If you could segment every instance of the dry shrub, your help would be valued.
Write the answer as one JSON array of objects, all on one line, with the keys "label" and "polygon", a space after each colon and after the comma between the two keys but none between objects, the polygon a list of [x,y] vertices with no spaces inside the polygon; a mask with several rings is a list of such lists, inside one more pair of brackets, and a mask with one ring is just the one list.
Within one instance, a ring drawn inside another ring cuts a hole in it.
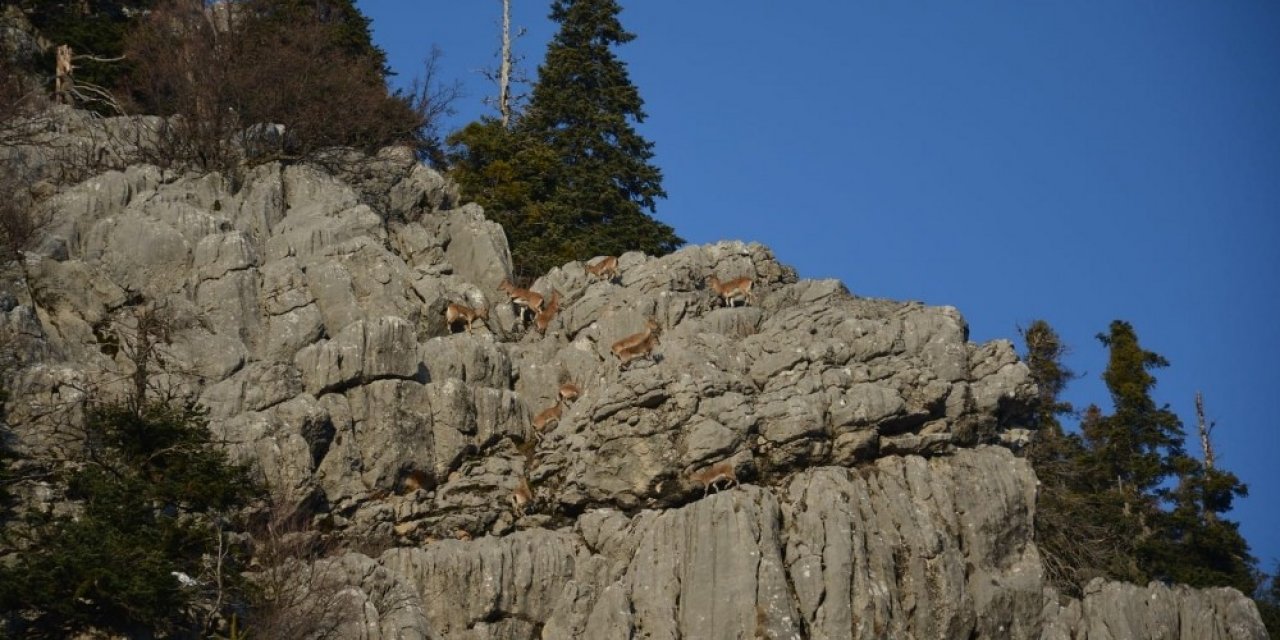
[{"label": "dry shrub", "polygon": [[270,122],[283,124],[287,133],[286,153],[306,157],[321,148],[336,146],[359,146],[366,140],[401,141],[411,137],[419,124],[404,102],[389,98],[378,71],[370,60],[346,57],[333,41],[332,27],[315,20],[298,23],[285,31],[270,22],[256,20],[251,16],[245,19],[236,53],[238,63],[228,82],[236,105],[248,122]]},{"label": "dry shrub", "polygon": [[342,623],[357,618],[360,613],[358,604],[344,592],[347,588],[347,577],[339,565],[325,558],[335,554],[336,545],[311,526],[309,516],[289,515],[285,509],[275,509],[253,537],[254,543],[252,580],[255,587],[245,626],[251,637],[272,638],[306,638],[319,639],[336,637]]},{"label": "dry shrub", "polygon": [[340,23],[328,21],[323,11],[293,13],[284,21],[269,0],[249,0],[231,5],[215,18],[198,0],[164,0],[128,38],[127,52],[135,67],[128,90],[136,109],[173,117],[157,160],[166,165],[192,165],[210,169],[228,169],[241,159],[240,151],[262,133],[264,124],[283,124],[283,134],[257,150],[255,161],[313,159],[321,149],[349,146],[368,151],[392,144],[409,144],[425,155],[438,147],[435,121],[448,112],[448,104],[457,94],[456,86],[442,89],[430,82],[407,93],[389,93],[386,87],[380,61],[372,54],[353,51]]},{"label": "dry shrub", "polygon": [[149,160],[163,166],[196,166],[209,169],[228,167],[234,163],[235,154],[230,142],[239,120],[225,87],[229,70],[229,44],[210,19],[201,2],[189,0],[165,0],[126,37],[126,56],[134,62],[125,97],[133,110],[171,117],[160,131]]}]

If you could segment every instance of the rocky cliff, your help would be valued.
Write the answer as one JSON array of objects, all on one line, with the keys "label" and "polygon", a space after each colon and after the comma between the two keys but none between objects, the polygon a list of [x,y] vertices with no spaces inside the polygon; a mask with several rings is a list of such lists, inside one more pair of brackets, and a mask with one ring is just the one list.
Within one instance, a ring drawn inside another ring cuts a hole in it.
[{"label": "rocky cliff", "polygon": [[[1265,638],[1255,606],[1237,591],[1093,582],[1078,601],[1048,587],[1033,535],[1037,478],[1015,451],[1034,386],[1009,341],[973,344],[956,309],[858,297],[837,281],[801,280],[761,245],[730,242],[687,248],[664,258],[622,255],[616,280],[597,278],[573,262],[542,276],[531,289],[560,296],[560,310],[542,333],[520,318],[499,286],[511,269],[503,231],[403,150],[388,149],[337,174],[307,165],[263,164],[236,176],[180,174],[140,163],[32,194],[51,219],[41,245],[10,268],[0,309],[24,356],[11,407],[19,448],[34,453],[69,445],[46,417],[92,393],[124,392],[134,368],[124,341],[144,308],[165,318],[155,388],[208,406],[212,429],[238,458],[249,461],[284,509],[307,516],[350,548],[311,566],[341,583],[340,605],[319,607],[350,638],[1091,638]],[[650,318],[660,327],[652,353],[621,366],[609,345],[644,328]],[[754,300],[728,306],[705,285],[710,276],[754,278]],[[444,323],[450,302],[491,310],[469,333]],[[691,474],[726,461],[741,484],[720,483],[709,495]],[[570,381],[582,391],[539,433],[532,417],[557,404],[559,386]],[[104,127],[145,127],[146,122],[74,122],[58,134],[72,137]],[[511,497],[526,480],[533,499],[517,511]],[[38,165],[50,159],[27,150],[20,160]]]}]

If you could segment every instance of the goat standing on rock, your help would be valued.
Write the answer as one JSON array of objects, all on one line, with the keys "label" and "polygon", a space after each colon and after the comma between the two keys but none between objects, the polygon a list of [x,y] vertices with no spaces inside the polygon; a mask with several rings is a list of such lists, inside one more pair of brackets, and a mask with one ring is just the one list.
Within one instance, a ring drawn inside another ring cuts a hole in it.
[{"label": "goat standing on rock", "polygon": [[522,517],[526,514],[528,507],[534,502],[534,495],[530,486],[525,478],[521,477],[511,496],[510,500],[514,511],[517,517]]},{"label": "goat standing on rock", "polygon": [[754,280],[748,277],[741,277],[722,283],[717,276],[713,275],[708,278],[709,284],[722,300],[726,306],[736,306],[735,300],[742,299],[744,304],[756,302],[753,290]]},{"label": "goat standing on rock", "polygon": [[454,303],[450,303],[445,310],[445,319],[450,332],[453,332],[456,325],[462,322],[466,322],[466,329],[468,334],[472,334],[472,326],[475,320],[479,319],[486,322],[488,318],[488,308],[483,306],[477,308],[473,308],[465,305]]},{"label": "goat standing on rock", "polygon": [[559,310],[560,297],[559,292],[553,289],[551,299],[543,309],[536,314],[534,321],[535,327],[540,333],[545,335],[548,326]]},{"label": "goat standing on rock", "polygon": [[585,266],[585,270],[591,275],[598,279],[602,279],[611,282],[618,278],[618,259],[613,256],[605,256],[593,264],[589,264]]},{"label": "goat standing on rock", "polygon": [[536,432],[539,439],[551,423],[558,423],[563,413],[563,398],[557,400],[555,405],[541,412],[533,418],[531,425]]},{"label": "goat standing on rock", "polygon": [[733,462],[726,460],[714,464],[690,474],[690,478],[694,481],[704,485],[704,498],[712,487],[719,491],[719,482],[728,480],[731,487],[739,484]]},{"label": "goat standing on rock", "polygon": [[519,313],[522,324],[524,321],[526,312],[531,313],[536,317],[542,310],[544,299],[542,295],[531,290],[517,287],[505,278],[498,288],[508,294],[513,304],[520,309]]},{"label": "goat standing on rock", "polygon": [[611,347],[612,353],[619,358],[621,365],[625,366],[632,360],[641,356],[651,356],[653,348],[658,344],[658,338],[660,331],[660,327],[654,318],[648,318],[646,322],[646,327],[645,331],[627,336],[615,342]]},{"label": "goat standing on rock", "polygon": [[581,394],[581,389],[575,384],[571,382],[565,382],[559,387],[558,394],[562,403],[565,403],[575,401]]}]

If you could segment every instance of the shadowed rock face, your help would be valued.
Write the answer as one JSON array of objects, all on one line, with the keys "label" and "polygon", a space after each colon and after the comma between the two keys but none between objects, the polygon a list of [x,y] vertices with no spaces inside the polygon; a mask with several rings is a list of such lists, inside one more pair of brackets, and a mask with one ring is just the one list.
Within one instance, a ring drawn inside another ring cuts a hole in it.
[{"label": "shadowed rock face", "polygon": [[[9,287],[4,323],[39,360],[19,373],[14,416],[32,416],[90,384],[115,394],[132,367],[109,337],[127,330],[138,304],[160,309],[170,328],[159,382],[178,397],[196,398],[210,409],[211,428],[235,456],[251,462],[279,500],[299,511],[319,510],[347,540],[376,540],[390,547],[375,558],[354,553],[324,561],[326,572],[341,575],[361,617],[341,628],[351,638],[1263,638],[1254,604],[1234,591],[1094,583],[1081,601],[1061,598],[1047,585],[1032,536],[1036,479],[1028,464],[999,443],[1017,435],[1035,388],[1009,341],[973,344],[956,309],[856,297],[837,281],[800,280],[761,245],[730,242],[687,248],[661,259],[627,253],[613,282],[590,278],[580,262],[554,269],[531,286],[562,301],[544,336],[527,328],[497,285],[511,273],[503,231],[472,205],[457,207],[452,186],[402,153],[388,151],[371,160],[359,188],[311,166],[261,165],[233,182],[217,175],[179,177],[143,164],[95,176],[42,201],[56,217],[42,251],[29,256]],[[661,326],[652,356],[620,366],[609,345],[644,329],[650,317]],[[691,472],[730,460],[743,484],[706,497]],[[450,301],[491,310],[472,335],[450,333],[443,315]],[[726,307],[706,281],[753,277],[755,302]],[[539,439],[529,417],[555,404],[566,380],[583,390]],[[18,446],[41,451],[57,434],[38,420],[19,421]],[[508,499],[522,477],[534,488],[528,515],[517,519]]]}]

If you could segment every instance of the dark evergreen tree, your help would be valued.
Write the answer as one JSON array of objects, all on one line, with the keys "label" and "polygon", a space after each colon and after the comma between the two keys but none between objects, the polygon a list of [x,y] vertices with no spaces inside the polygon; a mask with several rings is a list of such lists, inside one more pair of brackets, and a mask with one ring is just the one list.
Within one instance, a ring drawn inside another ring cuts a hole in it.
[{"label": "dark evergreen tree", "polygon": [[[1063,593],[1079,596],[1083,585],[1093,578],[1101,576],[1138,580],[1142,577],[1134,561],[1132,532],[1127,529],[1120,503],[1107,491],[1110,486],[1098,476],[1082,436],[1064,431],[1059,418],[1073,414],[1073,407],[1059,398],[1067,383],[1076,376],[1061,362],[1067,350],[1058,335],[1046,321],[1036,321],[1022,334],[1027,348],[1024,357],[1039,391],[1034,410],[1036,433],[1027,453],[1041,483],[1037,496],[1036,537],[1044,558],[1048,579]],[[1083,411],[1081,427],[1085,432],[1095,431],[1103,416],[1098,407],[1091,405]]]},{"label": "dark evergreen tree", "polygon": [[[199,633],[202,626],[189,605],[210,588],[222,588],[229,596],[240,582],[236,556],[223,543],[220,520],[258,493],[244,466],[232,464],[211,442],[201,411],[150,403],[138,409],[121,403],[100,407],[90,412],[87,429],[86,455],[62,477],[67,496],[79,506],[74,515],[28,514],[21,528],[23,551],[0,569],[0,608],[10,629],[22,637],[70,638],[91,630],[133,637]],[[198,586],[183,586],[177,572],[200,581]]]},{"label": "dark evergreen tree", "polygon": [[1074,375],[1062,362],[1066,349],[1057,333],[1046,321],[1037,320],[1021,332],[1026,349],[1023,357],[1038,388],[1033,414],[1035,436],[1026,453],[1037,473],[1041,488],[1037,495],[1036,536],[1050,581],[1062,591],[1074,595],[1079,593],[1079,585],[1089,577],[1102,573],[1100,567],[1106,564],[1101,553],[1112,546],[1107,544],[1110,532],[1104,528],[1091,525],[1095,518],[1081,516],[1090,509],[1080,490],[1082,470],[1080,464],[1084,449],[1079,437],[1065,432],[1059,418],[1072,412],[1071,405],[1061,400],[1060,395]]},{"label": "dark evergreen tree", "polygon": [[451,156],[452,174],[468,197],[485,207],[487,216],[503,225],[514,250],[516,237],[520,237],[518,225],[541,218],[542,203],[547,201],[552,189],[556,159],[549,147],[540,144],[522,132],[505,128],[497,118],[485,118],[472,123],[450,136],[448,143],[454,146]]},{"label": "dark evergreen tree", "polygon": [[1038,388],[1038,394],[1035,409],[1035,425],[1040,431],[1040,440],[1059,438],[1064,434],[1058,417],[1072,413],[1072,405],[1061,400],[1060,396],[1068,383],[1076,375],[1061,362],[1067,351],[1056,331],[1045,320],[1034,320],[1027,329],[1021,331],[1026,348],[1024,359]]},{"label": "dark evergreen tree", "polygon": [[1038,502],[1037,533],[1051,580],[1066,592],[1076,593],[1090,577],[1101,576],[1141,583],[1154,578],[1201,587],[1230,586],[1250,594],[1256,587],[1252,556],[1235,523],[1225,519],[1235,497],[1246,495],[1246,488],[1234,474],[1188,456],[1183,449],[1184,439],[1180,419],[1166,406],[1157,406],[1150,393],[1157,382],[1150,370],[1168,365],[1164,358],[1141,347],[1131,324],[1116,320],[1100,339],[1109,349],[1109,363],[1103,375],[1115,409],[1109,416],[1092,404],[1084,412],[1080,426],[1082,437],[1063,432],[1057,418],[1071,409],[1057,397],[1071,375],[1059,362],[1064,349],[1049,325],[1037,322],[1023,334],[1027,344],[1026,361],[1041,392],[1035,412],[1040,430],[1028,453],[1042,482]]},{"label": "dark evergreen tree", "polygon": [[[669,226],[651,217],[658,198],[664,197],[660,170],[651,163],[653,148],[633,127],[644,120],[643,102],[624,65],[614,54],[613,48],[635,39],[617,19],[621,9],[616,0],[555,0],[550,17],[561,25],[549,46],[526,112],[516,120],[512,132],[495,132],[502,125],[486,122],[455,135],[451,141],[463,148],[456,154],[457,178],[468,196],[476,199],[505,228],[519,271],[534,274],[571,260],[635,250],[656,254],[669,253],[683,242]],[[513,191],[528,200],[488,199],[496,191]],[[513,147],[494,156],[487,152],[497,139]],[[521,184],[510,190],[499,183],[509,174]],[[493,168],[492,161],[505,163]]]},{"label": "dark evergreen tree", "polygon": [[1172,460],[1178,481],[1169,497],[1170,507],[1161,514],[1159,544],[1152,544],[1152,564],[1158,575],[1168,575],[1175,581],[1199,587],[1231,585],[1247,594],[1257,589],[1256,561],[1250,554],[1248,545],[1238,530],[1238,525],[1224,517],[1231,510],[1234,498],[1247,496],[1247,487],[1233,474],[1217,466],[1211,435],[1215,425],[1205,417],[1202,394],[1196,393],[1197,424],[1203,456],[1202,461],[1186,456]]},{"label": "dark evergreen tree", "polygon": [[1099,334],[1098,339],[1109,348],[1109,363],[1102,376],[1112,397],[1114,412],[1084,431],[1099,478],[1106,478],[1122,501],[1125,512],[1142,520],[1155,510],[1159,499],[1167,492],[1159,486],[1173,471],[1173,461],[1182,455],[1183,432],[1180,419],[1166,406],[1157,406],[1150,393],[1157,382],[1150,370],[1167,366],[1168,362],[1159,355],[1141,348],[1135,331],[1128,322],[1112,321],[1108,334]]},{"label": "dark evergreen tree", "polygon": [[384,50],[374,44],[370,26],[371,20],[362,13],[351,0],[240,0],[241,13],[252,14],[253,28],[262,30],[264,36],[273,39],[282,33],[287,33],[292,26],[302,23],[315,22],[328,27],[327,43],[341,51],[345,59],[369,64],[371,70],[382,76],[391,75]]},{"label": "dark evergreen tree", "polygon": [[1179,481],[1169,494],[1170,507],[1155,519],[1160,533],[1146,546],[1151,574],[1196,587],[1231,586],[1247,594],[1253,593],[1257,585],[1249,546],[1238,530],[1238,524],[1223,517],[1231,509],[1234,498],[1247,495],[1247,487],[1231,472],[1205,466],[1201,461],[1183,455],[1171,461]]},{"label": "dark evergreen tree", "polygon": [[1166,406],[1157,406],[1150,393],[1157,382],[1150,370],[1169,365],[1164,358],[1141,347],[1135,331],[1128,322],[1112,321],[1107,334],[1099,334],[1098,338],[1109,350],[1108,364],[1102,376],[1111,395],[1113,411],[1109,416],[1094,408],[1080,426],[1086,450],[1080,461],[1085,483],[1079,488],[1093,507],[1091,519],[1110,532],[1116,542],[1114,553],[1108,554],[1105,570],[1111,577],[1139,583],[1162,576],[1153,560],[1164,543],[1159,526],[1161,507],[1170,492],[1162,483],[1175,471],[1174,463],[1185,455],[1182,450],[1183,434],[1180,419]]},{"label": "dark evergreen tree", "polygon": [[[1041,482],[1037,505],[1036,531],[1050,580],[1064,592],[1078,594],[1081,586],[1092,577],[1101,576],[1141,583],[1156,578],[1200,587],[1231,586],[1250,594],[1256,585],[1252,558],[1236,524],[1224,518],[1235,497],[1246,495],[1246,488],[1235,475],[1185,455],[1180,420],[1166,407],[1158,407],[1150,395],[1156,381],[1150,370],[1168,364],[1161,356],[1142,349],[1130,324],[1115,321],[1106,336],[1099,336],[1111,352],[1104,376],[1115,410],[1110,416],[1092,404],[1083,412],[1079,436],[1063,432],[1058,418],[1071,410],[1058,396],[1072,375],[1060,362],[1065,349],[1048,324],[1038,321],[1022,334],[1028,347],[1024,358],[1040,391],[1035,409],[1037,437],[1027,452]],[[1177,478],[1176,486],[1166,482],[1171,475]]]}]

